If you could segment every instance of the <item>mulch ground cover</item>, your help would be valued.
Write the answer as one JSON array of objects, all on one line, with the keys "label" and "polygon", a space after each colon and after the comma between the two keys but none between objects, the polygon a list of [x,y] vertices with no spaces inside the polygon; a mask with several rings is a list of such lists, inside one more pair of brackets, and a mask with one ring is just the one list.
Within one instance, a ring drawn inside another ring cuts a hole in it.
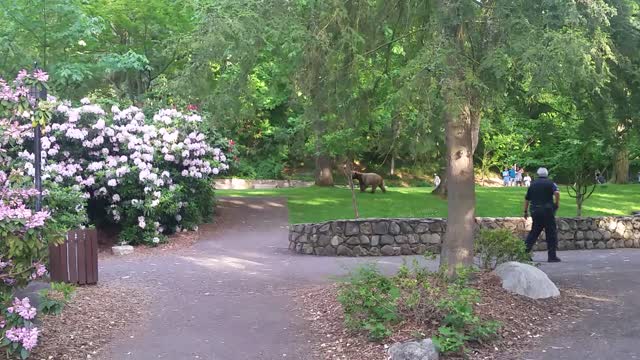
[{"label": "mulch ground cover", "polygon": [[55,360],[73,360],[99,358],[100,350],[113,339],[120,336],[126,336],[125,331],[129,325],[134,325],[142,321],[145,317],[148,295],[142,290],[130,285],[126,285],[116,281],[112,281],[93,286],[78,287],[73,296],[60,315],[47,315],[39,318],[41,334],[38,346],[32,354],[32,359]]},{"label": "mulch ground cover", "polygon": [[[561,297],[541,300],[535,300],[507,292],[501,286],[501,281],[493,274],[487,273],[480,276],[470,284],[481,293],[481,302],[475,305],[475,312],[482,319],[499,321],[502,325],[497,338],[489,343],[481,344],[471,344],[467,349],[466,359],[495,360],[518,359],[522,353],[532,348],[543,335],[559,328],[560,325],[575,321],[579,318],[580,310],[589,300],[589,296],[582,296],[577,290],[571,289],[561,290]],[[327,285],[303,290],[297,293],[297,305],[303,313],[313,335],[315,356],[319,359],[388,360],[387,349],[392,344],[419,338],[428,338],[436,334],[441,319],[423,319],[418,323],[409,318],[394,326],[392,336],[381,343],[369,341],[365,334],[351,332],[345,328],[342,306],[337,300],[338,285]],[[441,359],[463,359],[460,355],[454,356],[441,356]]]}]

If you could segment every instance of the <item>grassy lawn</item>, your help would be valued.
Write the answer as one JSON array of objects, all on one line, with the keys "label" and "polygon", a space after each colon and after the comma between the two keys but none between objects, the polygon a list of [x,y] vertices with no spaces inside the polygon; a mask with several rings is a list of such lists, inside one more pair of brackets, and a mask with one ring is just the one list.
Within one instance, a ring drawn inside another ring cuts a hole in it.
[{"label": "grassy lawn", "polygon": [[[219,196],[241,197],[256,196],[284,197],[288,198],[289,218],[291,223],[317,222],[334,219],[348,219],[354,216],[351,201],[351,195],[348,189],[339,187],[329,188],[312,187],[304,188],[261,190],[217,190]],[[361,217],[447,217],[447,202],[430,194],[431,188],[388,188],[387,194],[356,193]],[[600,187],[584,205],[582,216],[628,215],[635,210],[640,210],[640,185],[605,185]],[[526,188],[487,188],[477,187],[477,216],[486,217],[498,217],[521,216],[524,196]],[[575,200],[567,196],[566,188],[561,187],[561,204],[558,216],[576,216]]]}]

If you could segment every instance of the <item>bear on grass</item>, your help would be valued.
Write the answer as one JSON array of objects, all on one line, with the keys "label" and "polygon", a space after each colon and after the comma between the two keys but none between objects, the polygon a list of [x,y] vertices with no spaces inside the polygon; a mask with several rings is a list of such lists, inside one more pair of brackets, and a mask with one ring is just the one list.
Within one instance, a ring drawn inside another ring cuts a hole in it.
[{"label": "bear on grass", "polygon": [[386,191],[383,178],[379,175],[374,173],[362,173],[354,171],[352,175],[352,179],[356,179],[358,180],[361,192],[365,192],[365,191],[370,185],[372,188],[370,193],[375,193],[376,187],[379,187],[383,192],[387,192]]}]

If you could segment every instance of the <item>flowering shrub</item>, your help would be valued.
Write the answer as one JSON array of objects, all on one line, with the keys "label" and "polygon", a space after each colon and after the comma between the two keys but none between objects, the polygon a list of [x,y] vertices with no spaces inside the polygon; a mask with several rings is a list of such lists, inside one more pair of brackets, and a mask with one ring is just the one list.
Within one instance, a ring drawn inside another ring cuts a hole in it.
[{"label": "flowering shrub", "polygon": [[[202,119],[192,107],[185,113],[172,109],[161,109],[148,117],[136,106],[121,110],[115,105],[108,111],[84,98],[78,106],[51,97],[37,103],[29,90],[45,89],[48,76],[39,70],[30,74],[22,70],[12,83],[0,79],[0,348],[5,348],[11,354],[26,358],[37,342],[38,330],[32,322],[37,313],[28,300],[13,298],[14,290],[45,274],[47,245],[62,240],[64,232],[88,223],[98,226],[118,226],[122,242],[134,244],[156,244],[164,240],[167,234],[185,229],[192,229],[213,215],[213,190],[210,179],[228,168],[226,156],[219,148],[212,146],[213,139],[205,135]],[[37,212],[31,211],[36,190],[30,188],[35,174],[33,147],[34,136],[33,127],[36,123],[42,127],[42,176],[45,192],[43,200],[44,210]]]},{"label": "flowering shrub", "polygon": [[[82,192],[88,204],[88,212],[92,223],[98,226],[116,225],[121,229],[120,236],[122,242],[134,244],[156,244],[164,240],[166,235],[184,229],[192,229],[212,216],[213,204],[213,190],[210,179],[228,168],[226,156],[219,148],[212,146],[204,132],[202,118],[191,110],[185,113],[172,109],[161,109],[148,118],[141,109],[132,106],[122,110],[115,106],[108,111],[84,98],[77,107],[66,101],[50,98],[45,107],[50,110],[50,119],[43,129],[42,146],[43,178],[61,188],[69,188]],[[18,142],[23,148],[13,156],[22,162],[27,175],[34,176],[33,131],[25,131]],[[15,119],[26,119],[28,113],[15,112]],[[12,131],[24,131],[24,120]],[[6,89],[1,94],[10,93]],[[18,85],[13,92],[19,91]]]},{"label": "flowering shrub", "polygon": [[36,317],[36,309],[31,306],[28,298],[13,300],[12,306],[6,308],[2,304],[8,303],[13,295],[14,289],[26,285],[29,281],[45,276],[47,271],[44,265],[46,260],[48,244],[62,240],[63,231],[52,222],[51,215],[49,210],[34,212],[27,205],[38,192],[34,189],[13,189],[6,173],[0,171],[0,347],[6,347],[9,354],[18,354],[23,358],[28,357],[30,351],[37,344],[38,330],[31,322]]}]

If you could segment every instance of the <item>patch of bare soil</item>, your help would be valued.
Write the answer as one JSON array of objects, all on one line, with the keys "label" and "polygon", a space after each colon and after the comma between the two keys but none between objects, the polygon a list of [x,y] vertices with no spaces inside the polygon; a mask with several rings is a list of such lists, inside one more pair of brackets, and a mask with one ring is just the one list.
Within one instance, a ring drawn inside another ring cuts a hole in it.
[{"label": "patch of bare soil", "polygon": [[[199,231],[188,231],[174,234],[168,237],[167,241],[164,243],[154,247],[145,245],[140,246],[136,246],[133,256],[145,256],[162,254],[166,252],[173,252],[189,248],[199,240]],[[105,259],[103,258],[113,257],[111,250],[111,245],[106,246],[101,246],[99,253],[99,259]]]},{"label": "patch of bare soil", "polygon": [[97,358],[102,348],[113,339],[123,334],[123,330],[129,325],[141,322],[145,317],[148,296],[141,290],[130,285],[125,285],[118,282],[109,282],[94,286],[78,287],[72,298],[59,316],[49,315],[41,317],[39,326],[41,333],[38,346],[34,350],[31,358],[47,360],[76,360]]},{"label": "patch of bare soil", "polygon": [[[497,360],[518,359],[523,352],[532,348],[543,335],[578,318],[581,306],[587,302],[588,297],[581,296],[576,290],[563,290],[559,298],[535,300],[510,293],[503,289],[499,278],[492,274],[484,274],[470,285],[481,292],[481,303],[476,304],[475,312],[482,319],[499,321],[502,325],[496,340],[486,344],[472,344],[468,349],[467,359],[487,360]],[[383,343],[370,342],[364,334],[351,332],[345,328],[342,307],[337,300],[338,285],[329,285],[300,291],[296,296],[297,304],[308,322],[315,339],[314,354],[317,359],[388,360],[386,352],[389,346],[395,343],[420,338],[429,338],[435,335],[440,324],[440,318],[428,318],[418,322],[413,319],[407,319],[393,328],[393,335]],[[455,356],[440,356],[444,359],[462,359]]]}]

